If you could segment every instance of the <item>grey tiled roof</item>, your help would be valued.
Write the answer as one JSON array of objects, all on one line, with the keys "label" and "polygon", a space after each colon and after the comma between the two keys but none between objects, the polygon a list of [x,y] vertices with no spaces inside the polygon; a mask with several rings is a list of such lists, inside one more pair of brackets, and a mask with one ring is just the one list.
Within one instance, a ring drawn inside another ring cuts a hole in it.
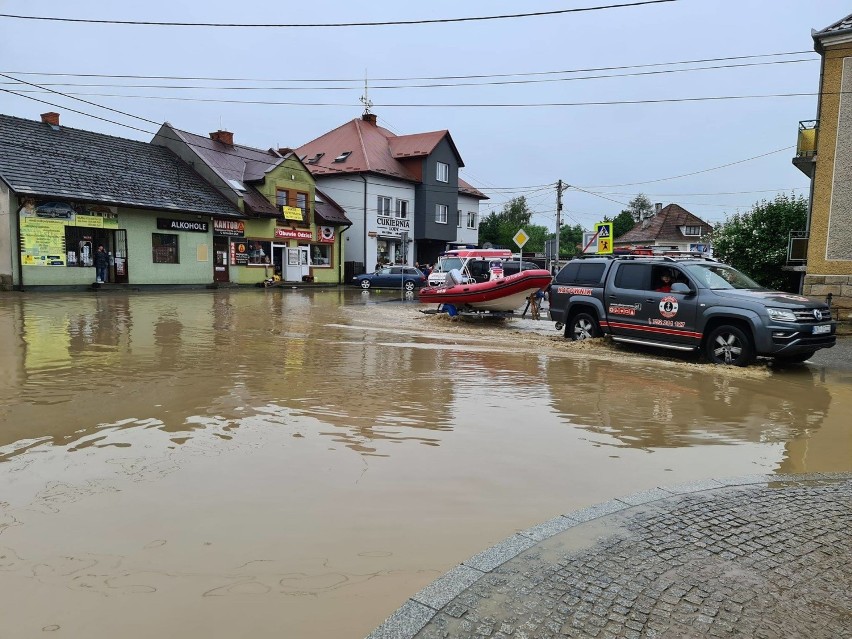
[{"label": "grey tiled roof", "polygon": [[115,205],[231,217],[243,217],[239,209],[166,148],[142,142],[62,126],[57,130],[42,122],[0,114],[0,177],[17,193],[105,203]]},{"label": "grey tiled roof", "polygon": [[849,31],[852,31],[852,13],[844,18],[813,34],[814,38],[817,38],[823,36],[833,35]]}]

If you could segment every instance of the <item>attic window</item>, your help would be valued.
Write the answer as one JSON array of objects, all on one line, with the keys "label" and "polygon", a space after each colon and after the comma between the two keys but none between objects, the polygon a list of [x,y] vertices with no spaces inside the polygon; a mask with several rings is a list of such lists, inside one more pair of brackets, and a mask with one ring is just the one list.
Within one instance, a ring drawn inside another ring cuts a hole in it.
[{"label": "attic window", "polygon": [[346,151],[337,156],[333,161],[336,163],[340,163],[345,162],[346,159],[350,156],[352,152],[350,151]]},{"label": "attic window", "polygon": [[315,156],[307,160],[307,164],[309,164],[313,165],[318,163],[320,159],[324,156],[324,153],[317,153]]},{"label": "attic window", "polygon": [[683,227],[683,236],[701,236],[701,226],[694,226],[688,225]]},{"label": "attic window", "polygon": [[233,179],[228,179],[228,183],[229,183],[231,187],[240,192],[246,191],[246,188],[243,183],[237,180]]}]

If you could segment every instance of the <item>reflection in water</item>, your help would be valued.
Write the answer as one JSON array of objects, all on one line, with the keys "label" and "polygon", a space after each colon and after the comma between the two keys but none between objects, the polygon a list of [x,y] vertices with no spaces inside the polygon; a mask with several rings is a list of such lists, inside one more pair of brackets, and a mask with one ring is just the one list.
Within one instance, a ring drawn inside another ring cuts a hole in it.
[{"label": "reflection in water", "polygon": [[408,597],[447,569],[513,532],[577,507],[660,484],[747,472],[849,470],[851,388],[815,377],[811,368],[755,374],[643,360],[610,361],[605,349],[585,358],[580,347],[505,323],[459,324],[428,319],[399,297],[371,291],[258,289],[148,294],[8,295],[0,298],[0,595],[14,615],[0,616],[0,636],[31,636],[56,625],[69,636],[114,637],[180,636],[184,637],[279,636],[283,626],[294,636],[357,637],[365,635]]},{"label": "reflection in water", "polygon": [[589,361],[578,367],[571,361],[554,359],[548,362],[547,374],[553,394],[554,409],[568,417],[572,423],[615,438],[613,445],[643,448],[680,447],[710,443],[763,442],[784,442],[820,427],[831,401],[831,395],[824,384],[816,383],[812,372],[807,368],[786,372],[783,383],[763,379],[737,378],[725,370],[715,371],[710,367],[688,370],[668,370],[639,365],[614,366],[609,362]]}]

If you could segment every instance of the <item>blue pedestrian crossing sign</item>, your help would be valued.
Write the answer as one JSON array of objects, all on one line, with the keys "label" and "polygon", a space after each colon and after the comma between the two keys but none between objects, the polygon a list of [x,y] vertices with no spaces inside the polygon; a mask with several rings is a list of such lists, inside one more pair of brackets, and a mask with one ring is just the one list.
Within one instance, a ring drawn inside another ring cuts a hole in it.
[{"label": "blue pedestrian crossing sign", "polygon": [[612,237],[613,231],[613,222],[595,223],[595,232],[597,235],[597,254],[613,254],[613,249]]}]

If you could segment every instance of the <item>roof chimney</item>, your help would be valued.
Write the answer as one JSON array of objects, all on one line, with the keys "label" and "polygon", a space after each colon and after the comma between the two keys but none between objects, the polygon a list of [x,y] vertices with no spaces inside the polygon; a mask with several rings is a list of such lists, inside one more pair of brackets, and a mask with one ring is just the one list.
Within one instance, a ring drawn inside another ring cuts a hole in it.
[{"label": "roof chimney", "polygon": [[655,203],[655,215],[660,213],[663,207],[662,208],[662,203]]},{"label": "roof chimney", "polygon": [[368,122],[375,126],[376,124],[377,126],[377,116],[374,114],[365,112],[362,116],[362,120],[366,122]]},{"label": "roof chimney", "polygon": [[40,115],[42,122],[49,125],[53,127],[59,127],[59,122],[60,114],[55,112],[47,112]]},{"label": "roof chimney", "polygon": [[217,141],[229,146],[233,146],[233,133],[221,129],[214,132],[209,133],[211,140]]}]

